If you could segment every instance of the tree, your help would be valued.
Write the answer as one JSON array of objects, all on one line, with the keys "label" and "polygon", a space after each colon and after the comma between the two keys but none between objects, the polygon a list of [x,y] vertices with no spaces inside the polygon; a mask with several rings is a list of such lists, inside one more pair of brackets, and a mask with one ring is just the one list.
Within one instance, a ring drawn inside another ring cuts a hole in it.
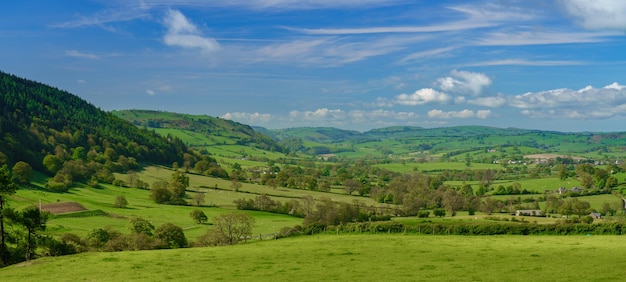
[{"label": "tree", "polygon": [[48,213],[43,213],[35,206],[30,206],[25,209],[21,212],[10,212],[9,216],[15,222],[21,225],[26,228],[27,232],[25,256],[26,260],[29,260],[33,258],[37,247],[38,237],[37,231],[44,231],[46,228],[46,224],[48,216]]},{"label": "tree", "polygon": [[173,224],[169,223],[165,223],[157,228],[155,233],[155,237],[165,243],[170,248],[183,248],[187,246],[187,240],[185,236],[182,228]]},{"label": "tree", "polygon": [[116,195],[115,201],[113,205],[113,207],[120,208],[124,208],[128,205],[128,201],[126,200],[125,196],[121,195],[117,196]]},{"label": "tree", "polygon": [[6,246],[6,241],[7,233],[5,232],[4,219],[4,204],[7,196],[15,193],[17,189],[17,185],[13,181],[11,176],[7,164],[0,166],[0,238],[0,258],[3,266],[9,263],[10,256]]},{"label": "tree", "polygon": [[348,179],[343,182],[344,189],[350,196],[354,191],[358,191],[360,189],[361,185],[359,182],[353,179]]},{"label": "tree", "polygon": [[486,197],[484,201],[481,204],[480,209],[481,211],[490,215],[494,212],[497,208],[498,201],[490,197]]},{"label": "tree", "polygon": [[193,210],[190,214],[191,218],[192,218],[199,224],[201,224],[208,221],[208,218],[204,212],[200,210]]},{"label": "tree", "polygon": [[238,179],[234,178],[231,181],[231,188],[236,192],[240,191],[239,190],[242,186],[241,182]]},{"label": "tree", "polygon": [[151,189],[151,193],[150,198],[156,202],[154,203],[160,204],[164,204],[169,203],[170,200],[172,196],[171,192],[167,188],[159,187],[154,187]]},{"label": "tree", "polygon": [[62,168],[63,164],[63,160],[61,160],[58,156],[49,154],[45,156],[43,160],[43,164],[50,173],[55,174]]},{"label": "tree", "polygon": [[474,195],[474,193],[473,189],[471,185],[466,183],[461,188],[460,192],[464,197],[468,197]]},{"label": "tree", "polygon": [[451,216],[455,216],[457,211],[462,208],[466,200],[453,189],[448,189],[444,194],[442,200],[442,205],[449,211]]},{"label": "tree", "polygon": [[577,199],[573,199],[572,202],[572,210],[574,214],[578,215],[579,219],[580,218],[585,215],[588,215],[591,211],[591,207],[589,202],[585,201],[581,201]]},{"label": "tree", "polygon": [[132,217],[129,221],[129,227],[132,233],[136,234],[140,234],[142,233],[151,236],[153,235],[154,227],[150,222],[145,219],[141,217]]},{"label": "tree", "polygon": [[210,229],[209,234],[210,242],[215,245],[231,245],[239,243],[241,240],[246,238],[252,234],[252,229],[254,226],[254,218],[244,213],[231,212],[233,213],[223,214],[215,217],[213,221],[213,227]]},{"label": "tree", "polygon": [[13,166],[12,171],[13,177],[16,181],[17,182],[23,184],[28,184],[33,174],[33,170],[31,166],[27,163],[22,161],[19,161]]},{"label": "tree", "polygon": [[205,202],[205,198],[206,192],[204,191],[197,191],[195,195],[193,197],[193,202],[196,206],[200,206],[201,205]]}]

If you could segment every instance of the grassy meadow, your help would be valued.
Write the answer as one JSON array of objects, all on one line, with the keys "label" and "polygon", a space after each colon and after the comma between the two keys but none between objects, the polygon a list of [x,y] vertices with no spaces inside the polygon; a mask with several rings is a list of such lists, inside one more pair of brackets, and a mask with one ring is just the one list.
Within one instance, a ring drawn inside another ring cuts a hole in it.
[{"label": "grassy meadow", "polygon": [[0,269],[0,275],[3,281],[76,281],[83,280],[114,281],[295,281],[544,281],[622,281],[626,264],[626,246],[618,236],[445,236],[379,234],[375,235],[320,235],[254,242],[236,246],[108,253],[88,253],[54,258],[48,257]]}]

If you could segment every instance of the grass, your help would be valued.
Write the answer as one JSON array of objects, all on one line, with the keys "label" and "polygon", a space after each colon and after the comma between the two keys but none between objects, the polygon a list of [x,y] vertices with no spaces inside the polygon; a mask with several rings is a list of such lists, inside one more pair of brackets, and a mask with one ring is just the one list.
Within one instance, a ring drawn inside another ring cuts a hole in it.
[{"label": "grass", "polygon": [[[128,218],[135,216],[144,217],[152,223],[155,227],[168,222],[182,227],[188,239],[192,240],[207,231],[210,225],[197,225],[188,214],[195,209],[201,209],[210,219],[220,214],[235,211],[233,200],[239,198],[254,197],[254,194],[235,193],[230,191],[219,191],[209,190],[205,200],[205,207],[162,205],[156,204],[149,198],[150,192],[146,190],[118,187],[110,185],[101,185],[101,188],[93,188],[86,186],[71,189],[66,193],[55,193],[39,189],[19,189],[15,195],[11,196],[10,206],[17,209],[21,209],[31,205],[42,203],[69,202],[79,202],[89,210],[102,210],[109,216],[95,216],[75,218],[52,218],[48,221],[47,233],[57,236],[68,231],[84,237],[90,230],[107,226],[128,234]],[[255,234],[264,234],[275,233],[283,227],[301,224],[302,219],[290,216],[260,212],[245,211],[256,219]],[[156,167],[150,167],[140,174],[141,180],[151,183],[156,180],[169,179],[171,171]],[[125,208],[113,208],[115,197],[120,195],[124,196],[130,204]],[[192,176],[191,184],[200,185],[200,176]],[[190,191],[188,193],[190,197],[195,193]],[[208,205],[216,205],[219,207],[212,207]],[[121,179],[126,179],[122,175]],[[205,179],[211,178],[201,177]]]},{"label": "grass", "polygon": [[618,281],[623,279],[623,270],[626,265],[626,246],[618,236],[490,236],[476,237],[412,235],[318,235],[258,242],[234,246],[205,248],[108,253],[90,253],[54,258],[48,257],[0,269],[0,276],[3,281],[72,281],[87,280],[110,281],[162,281],[166,280],[189,281],[299,281],[533,281],[539,279],[543,281]]}]

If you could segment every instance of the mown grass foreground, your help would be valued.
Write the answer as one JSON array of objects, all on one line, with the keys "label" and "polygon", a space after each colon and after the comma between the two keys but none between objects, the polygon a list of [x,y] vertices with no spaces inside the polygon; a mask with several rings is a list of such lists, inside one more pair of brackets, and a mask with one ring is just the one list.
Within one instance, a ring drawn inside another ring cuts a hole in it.
[{"label": "mown grass foreground", "polygon": [[316,235],[250,243],[236,246],[110,253],[88,253],[56,258],[48,257],[0,269],[1,281],[161,281],[167,280],[186,281],[623,281],[625,272],[626,260],[626,245],[623,237],[615,236],[475,236],[380,235]]}]

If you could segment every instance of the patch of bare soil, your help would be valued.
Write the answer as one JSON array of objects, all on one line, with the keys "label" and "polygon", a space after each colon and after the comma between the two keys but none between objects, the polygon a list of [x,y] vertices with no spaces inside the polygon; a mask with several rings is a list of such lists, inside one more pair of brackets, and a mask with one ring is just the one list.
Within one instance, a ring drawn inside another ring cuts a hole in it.
[{"label": "patch of bare soil", "polygon": [[61,203],[60,203],[41,204],[40,209],[42,211],[46,211],[51,213],[52,214],[59,214],[73,212],[82,211],[86,210],[83,206],[76,202],[63,202]]}]

